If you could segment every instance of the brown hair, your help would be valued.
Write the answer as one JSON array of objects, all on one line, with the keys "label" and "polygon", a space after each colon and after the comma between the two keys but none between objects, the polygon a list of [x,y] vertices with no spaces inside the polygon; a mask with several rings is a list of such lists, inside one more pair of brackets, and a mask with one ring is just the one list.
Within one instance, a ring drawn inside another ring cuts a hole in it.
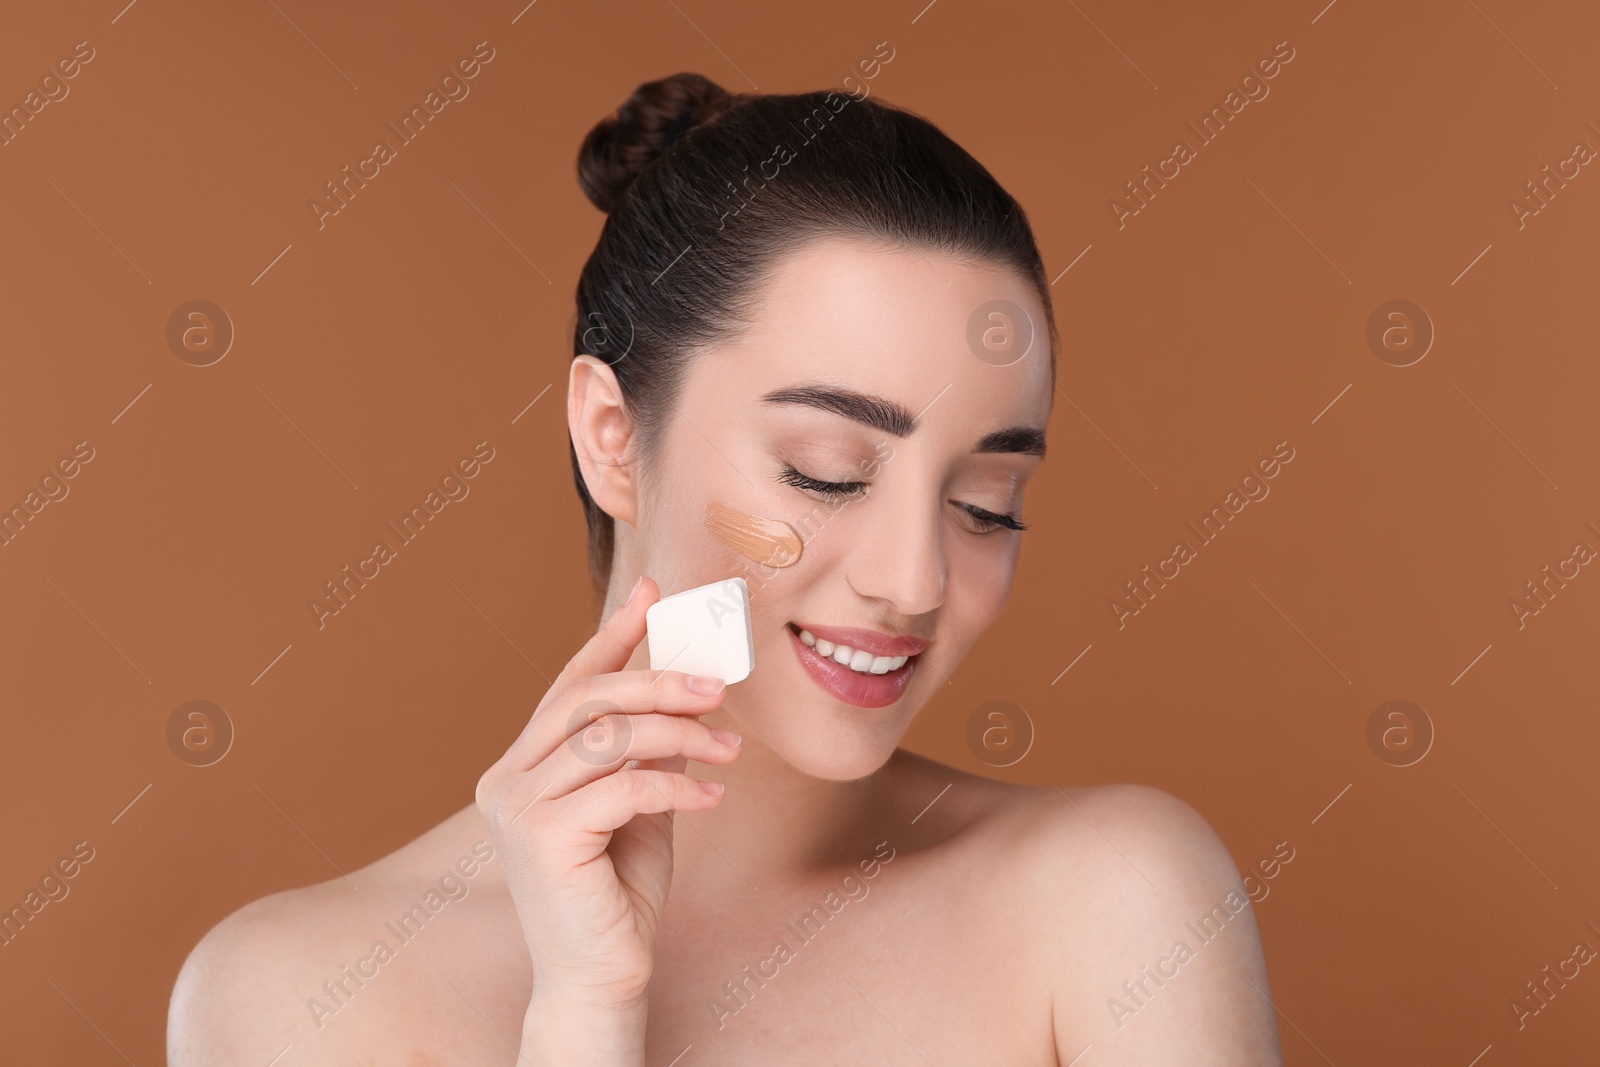
[{"label": "brown hair", "polygon": [[[578,153],[577,178],[587,198],[608,216],[577,283],[573,355],[591,353],[611,366],[635,425],[641,462],[649,456],[694,351],[734,336],[751,321],[754,291],[779,257],[806,240],[821,237],[873,238],[1009,267],[1034,284],[1046,313],[1053,363],[1056,335],[1049,285],[1025,211],[980,163],[926,119],[902,109],[834,90],[791,94],[732,94],[699,74],[683,73],[641,84],[621,106],[587,133]],[[614,547],[614,521],[595,504],[584,483],[575,447],[570,448],[574,478],[588,527],[590,574],[602,599],[608,584]]]}]

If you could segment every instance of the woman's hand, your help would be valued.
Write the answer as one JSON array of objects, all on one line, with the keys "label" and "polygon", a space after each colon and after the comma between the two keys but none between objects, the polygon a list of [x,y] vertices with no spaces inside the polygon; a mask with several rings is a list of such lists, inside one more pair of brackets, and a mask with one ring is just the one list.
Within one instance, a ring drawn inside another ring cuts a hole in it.
[{"label": "woman's hand", "polygon": [[537,707],[522,734],[480,780],[475,797],[498,849],[532,959],[535,989],[529,1020],[541,1004],[599,1018],[630,1016],[641,1021],[653,960],[653,947],[672,877],[672,811],[704,811],[721,802],[721,787],[682,774],[687,759],[725,765],[738,756],[738,735],[712,729],[696,718],[721,705],[724,683],[679,672],[623,669],[645,634],[645,609],[660,597],[654,581],[641,577],[627,601],[567,664]]}]

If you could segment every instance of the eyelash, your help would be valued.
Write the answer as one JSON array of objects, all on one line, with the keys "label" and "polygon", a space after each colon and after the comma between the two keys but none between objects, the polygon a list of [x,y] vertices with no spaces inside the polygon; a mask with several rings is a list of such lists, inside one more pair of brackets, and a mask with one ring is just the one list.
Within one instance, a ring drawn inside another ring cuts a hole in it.
[{"label": "eyelash", "polygon": [[[809,477],[790,466],[785,466],[779,477],[780,482],[833,499],[856,496],[862,494],[867,487],[867,483],[857,481],[849,482],[829,482]],[[1019,531],[1029,528],[1012,514],[998,514],[963,502],[953,502],[985,526],[984,534],[1001,527]]]}]

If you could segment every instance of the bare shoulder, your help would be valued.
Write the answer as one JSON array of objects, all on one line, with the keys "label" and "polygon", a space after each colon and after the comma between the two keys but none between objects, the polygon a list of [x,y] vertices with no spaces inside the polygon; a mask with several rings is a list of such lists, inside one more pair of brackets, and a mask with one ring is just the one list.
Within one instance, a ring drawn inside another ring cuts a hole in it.
[{"label": "bare shoulder", "polygon": [[1012,783],[973,774],[902,749],[896,752],[896,769],[906,786],[902,800],[920,819],[931,814],[944,823],[943,832],[967,839],[994,853],[994,859],[1006,863],[1007,877],[1050,885],[1055,899],[1080,906],[1111,900],[1126,903],[1134,882],[1190,898],[1241,884],[1230,854],[1207,820],[1181,799],[1153,787],[1130,784],[1066,787]]},{"label": "bare shoulder", "polygon": [[993,841],[995,850],[1017,858],[1031,870],[1053,879],[1070,867],[1074,885],[1092,871],[1109,875],[1128,870],[1127,858],[1107,846],[1108,827],[1117,831],[1117,844],[1150,854],[1148,860],[1179,881],[1232,875],[1233,867],[1227,851],[1205,819],[1185,802],[1163,791],[1147,786],[1124,784],[1069,788],[1013,783],[977,775],[901,749],[895,755],[900,774],[913,786],[908,791],[953,809],[946,819],[970,837]]},{"label": "bare shoulder", "polygon": [[267,1063],[290,1046],[296,1050],[295,1063],[358,1063],[374,1026],[381,1026],[406,983],[402,978],[386,979],[384,994],[361,998],[372,1006],[339,1019],[343,1026],[328,1026],[401,948],[401,940],[476,887],[493,891],[498,877],[486,875],[493,853],[474,855],[462,831],[471,833],[466,809],[401,848],[360,869],[318,884],[274,893],[245,905],[214,926],[189,954],[171,993],[167,1029],[168,1061],[173,1067],[224,1062]]},{"label": "bare shoulder", "polygon": [[[1045,939],[1044,977],[1054,992],[1054,1021],[1067,1058],[1094,1041],[1099,1063],[1138,1063],[1175,1056],[1182,1047],[1185,1063],[1281,1063],[1263,953],[1250,899],[1230,853],[1206,819],[1182,799],[1148,786],[1119,784],[1072,788],[1026,787],[1011,796],[1006,813],[1029,842],[1020,874],[1030,891]],[[1192,1043],[1203,1037],[1203,1054]]]},{"label": "bare shoulder", "polygon": [[181,970],[172,993],[167,1026],[168,1062],[175,1067],[222,1062],[267,1062],[304,1030],[303,1009],[284,993],[316,988],[318,960],[315,947],[350,924],[350,902],[332,885],[322,884],[275,893],[245,905],[214,926],[190,953]]},{"label": "bare shoulder", "polygon": [[1011,807],[1043,839],[1036,857],[1047,875],[1072,874],[1072,881],[1093,892],[1104,891],[1128,877],[1147,885],[1164,882],[1174,890],[1209,890],[1236,880],[1236,870],[1225,846],[1207,820],[1186,802],[1162,790],[1143,785],[1115,784],[1082,787],[1024,786],[1013,799]]}]

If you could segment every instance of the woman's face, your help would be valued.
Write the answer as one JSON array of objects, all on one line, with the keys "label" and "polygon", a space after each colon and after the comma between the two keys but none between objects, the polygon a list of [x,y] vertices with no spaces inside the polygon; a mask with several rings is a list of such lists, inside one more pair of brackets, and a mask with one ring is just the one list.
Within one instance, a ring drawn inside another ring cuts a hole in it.
[{"label": "woman's face", "polygon": [[[692,357],[677,404],[639,481],[636,528],[621,532],[631,563],[658,582],[664,595],[738,575],[749,583],[756,665],[749,678],[729,688],[724,705],[742,732],[754,735],[804,774],[844,781],[872,773],[889,758],[914,714],[946,680],[1007,600],[1025,533],[1005,526],[1006,517],[1023,521],[1024,485],[1040,461],[1052,392],[1045,312],[1029,283],[1005,269],[961,263],[942,255],[831,238],[803,245],[782,262],[761,292],[753,326],[738,341]],[[799,562],[780,569],[754,563],[710,533],[703,521],[712,503],[791,524],[805,543]],[[994,300],[1022,308],[1035,327],[1031,350],[1015,362],[969,343],[973,314]],[[838,646],[909,658],[898,668],[876,675],[837,663]],[[831,636],[834,650],[825,658],[809,640]],[[815,482],[846,484],[838,493]]]}]

